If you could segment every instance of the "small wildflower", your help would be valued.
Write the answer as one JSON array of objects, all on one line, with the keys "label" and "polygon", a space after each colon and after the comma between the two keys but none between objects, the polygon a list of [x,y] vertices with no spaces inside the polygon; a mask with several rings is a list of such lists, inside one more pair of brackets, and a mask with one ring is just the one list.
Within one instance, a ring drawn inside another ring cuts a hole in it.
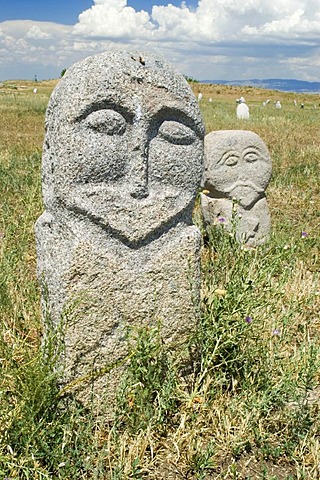
[{"label": "small wildflower", "polygon": [[201,397],[197,396],[193,398],[193,403],[196,403],[201,404],[203,401]]},{"label": "small wildflower", "polygon": [[280,330],[276,328],[276,330],[275,328],[272,332],[272,334],[276,336],[280,335]]},{"label": "small wildflower", "polygon": [[250,316],[246,316],[245,321],[247,321],[245,322],[249,324],[252,323],[252,317]]},{"label": "small wildflower", "polygon": [[206,195],[210,193],[210,191],[206,189],[205,189],[201,191],[203,192],[202,193]]},{"label": "small wildflower", "polygon": [[65,466],[67,464],[64,462],[60,462],[58,466],[58,468],[61,468]]},{"label": "small wildflower", "polygon": [[308,235],[308,233],[304,231],[302,231],[301,236],[302,238],[306,238]]},{"label": "small wildflower", "polygon": [[256,248],[252,245],[246,244],[242,244],[240,248],[241,250],[245,251],[252,252],[256,251]]},{"label": "small wildflower", "polygon": [[221,223],[225,223],[226,219],[223,217],[218,217],[218,222]]},{"label": "small wildflower", "polygon": [[221,297],[226,295],[227,291],[225,289],[221,289],[219,288],[215,290],[214,293]]}]

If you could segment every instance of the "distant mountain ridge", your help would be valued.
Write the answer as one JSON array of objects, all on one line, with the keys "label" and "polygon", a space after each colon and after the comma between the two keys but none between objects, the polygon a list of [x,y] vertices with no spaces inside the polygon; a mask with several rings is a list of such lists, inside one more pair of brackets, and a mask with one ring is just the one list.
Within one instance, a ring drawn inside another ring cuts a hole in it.
[{"label": "distant mountain ridge", "polygon": [[201,80],[201,83],[206,83],[227,85],[242,86],[249,86],[266,89],[274,90],[278,90],[287,92],[304,93],[320,93],[320,82],[314,82],[304,81],[293,79],[252,79],[248,80],[234,80],[230,81],[224,80]]}]

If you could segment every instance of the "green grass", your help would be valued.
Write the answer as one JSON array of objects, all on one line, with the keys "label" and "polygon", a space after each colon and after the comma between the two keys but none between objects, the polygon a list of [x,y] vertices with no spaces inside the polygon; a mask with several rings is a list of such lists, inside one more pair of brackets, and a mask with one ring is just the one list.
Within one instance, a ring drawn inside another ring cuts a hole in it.
[{"label": "green grass", "polygon": [[203,229],[198,205],[195,210],[195,218],[203,232],[201,321],[182,351],[173,353],[162,343],[158,328],[144,328],[131,334],[129,363],[120,388],[114,420],[104,422],[70,398],[59,395],[55,365],[59,339],[53,336],[43,345],[39,289],[37,281],[33,224],[42,211],[40,169],[44,114],[50,88],[38,84],[40,96],[33,95],[31,85],[29,91],[0,92],[0,107],[3,127],[0,132],[0,384],[0,478],[24,479],[120,479],[252,479],[271,480],[316,479],[320,478],[319,429],[319,330],[320,292],[319,275],[320,149],[319,128],[320,110],[310,108],[316,101],[310,96],[303,111],[293,107],[293,94],[284,94],[282,111],[277,111],[272,104],[262,108],[262,103],[271,93],[255,90],[244,92],[252,114],[248,122],[239,122],[235,117],[235,101],[243,92],[234,88],[194,86],[199,90],[206,88],[201,106],[207,130],[244,129],[255,131],[267,143],[273,162],[273,176],[267,194],[272,220],[272,234],[269,243],[256,249],[245,249],[220,225],[207,232]]}]

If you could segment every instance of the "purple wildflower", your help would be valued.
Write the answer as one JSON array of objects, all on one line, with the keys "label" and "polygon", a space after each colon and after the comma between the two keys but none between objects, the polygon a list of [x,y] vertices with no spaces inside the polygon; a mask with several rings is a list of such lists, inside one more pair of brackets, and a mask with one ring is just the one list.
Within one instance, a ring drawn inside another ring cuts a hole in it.
[{"label": "purple wildflower", "polygon": [[246,316],[245,321],[247,321],[245,322],[249,324],[252,323],[252,317],[250,316]]},{"label": "purple wildflower", "polygon": [[304,231],[301,232],[301,237],[304,238],[306,238],[308,235],[308,233]]},{"label": "purple wildflower", "polygon": [[221,223],[225,223],[226,219],[223,217],[218,217],[218,222]]},{"label": "purple wildflower", "polygon": [[276,330],[275,328],[272,332],[272,334],[278,336],[276,335],[280,335],[280,330],[276,328]]}]

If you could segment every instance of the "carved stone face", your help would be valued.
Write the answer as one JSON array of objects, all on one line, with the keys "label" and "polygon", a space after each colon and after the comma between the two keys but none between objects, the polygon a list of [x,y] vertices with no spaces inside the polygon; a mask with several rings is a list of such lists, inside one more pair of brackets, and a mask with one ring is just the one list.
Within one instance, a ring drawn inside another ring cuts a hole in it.
[{"label": "carved stone face", "polygon": [[47,133],[44,150],[43,173],[44,197],[47,208],[65,209],[88,218],[125,243],[136,244],[154,235],[159,230],[175,224],[191,212],[202,172],[203,140],[204,131],[197,103],[187,83],[163,61],[151,55],[140,56],[126,52],[111,52],[88,58],[72,67],[61,81],[53,94],[47,113]]},{"label": "carved stone face", "polygon": [[245,208],[249,208],[260,198],[264,195],[264,192],[270,180],[272,169],[270,157],[266,146],[259,136],[252,132],[241,130],[220,131],[212,132],[205,137],[205,166],[203,178],[203,184],[213,197],[235,199]]}]

